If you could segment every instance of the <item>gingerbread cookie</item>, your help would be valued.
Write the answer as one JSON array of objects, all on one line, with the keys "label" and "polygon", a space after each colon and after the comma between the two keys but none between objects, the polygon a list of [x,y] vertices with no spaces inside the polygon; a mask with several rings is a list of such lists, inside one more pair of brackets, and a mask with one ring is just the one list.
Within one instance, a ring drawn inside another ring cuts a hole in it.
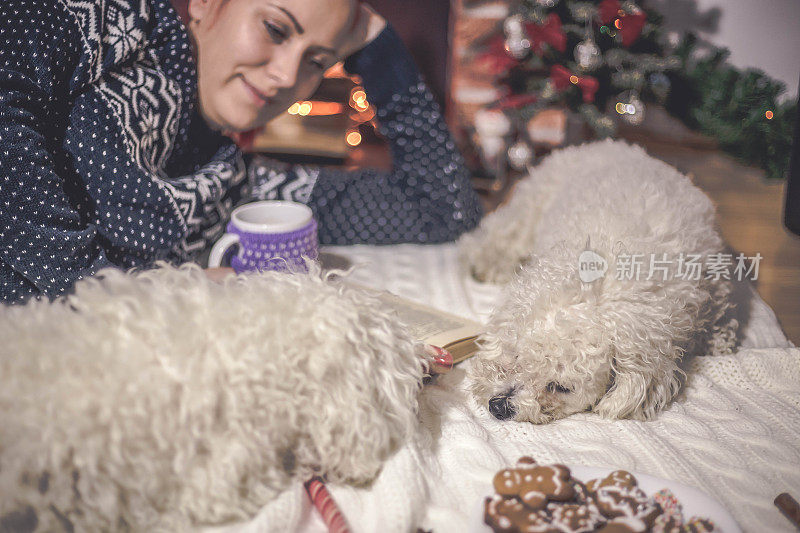
[{"label": "gingerbread cookie", "polygon": [[584,505],[568,503],[561,503],[557,504],[549,504],[548,509],[551,513],[551,523],[559,528],[559,531],[568,531],[578,533],[587,533],[592,532],[605,521],[603,517],[597,513],[593,512],[588,506]]},{"label": "gingerbread cookie", "polygon": [[693,517],[684,524],[681,531],[685,533],[708,533],[714,531],[714,523],[710,520],[697,517]]},{"label": "gingerbread cookie", "polygon": [[602,487],[613,486],[628,488],[632,488],[638,486],[638,482],[632,474],[623,470],[618,470],[611,473],[604,478],[591,480],[586,483],[588,490],[593,493]]},{"label": "gingerbread cookie", "polygon": [[650,531],[657,533],[702,533],[713,531],[714,525],[710,520],[695,518],[684,523],[682,508],[676,497],[668,490],[659,491],[650,498],[639,488],[636,478],[627,471],[618,470],[601,479],[595,479],[585,484],[579,480],[572,478],[569,469],[562,465],[538,465],[532,457],[521,457],[515,467],[502,470],[494,478],[495,489],[499,494],[485,501],[485,521],[497,533],[588,533],[594,531],[609,533],[636,533]]},{"label": "gingerbread cookie", "polygon": [[522,522],[526,521],[529,513],[523,504],[514,498],[504,498],[500,496],[494,496],[485,500],[485,506],[484,521],[488,525],[497,533],[517,533]]},{"label": "gingerbread cookie", "polygon": [[628,517],[640,519],[650,526],[658,515],[662,513],[660,506],[649,499],[643,491],[636,486],[630,487],[610,485],[598,488],[594,495],[597,507],[602,514],[609,519],[620,517]]},{"label": "gingerbread cookie", "polygon": [[564,533],[552,525],[548,514],[542,511],[532,511],[528,509],[516,498],[505,498],[497,496],[485,500],[484,522],[488,525],[497,533]]},{"label": "gingerbread cookie", "polygon": [[574,496],[574,489],[570,480],[571,475],[569,469],[562,465],[541,466],[529,463],[523,463],[523,467],[519,468],[505,469],[497,473],[494,479],[494,486],[497,493],[504,496],[517,497],[532,510],[539,510],[544,508],[548,501],[568,501]]},{"label": "gingerbread cookie", "polygon": [[599,533],[643,533],[649,530],[648,529],[647,525],[639,519],[631,517],[619,517],[608,522],[599,530]]},{"label": "gingerbread cookie", "polygon": [[667,489],[663,489],[652,495],[652,500],[660,506],[662,513],[657,516],[653,522],[651,529],[653,533],[680,533],[683,523],[682,506],[672,492]]}]

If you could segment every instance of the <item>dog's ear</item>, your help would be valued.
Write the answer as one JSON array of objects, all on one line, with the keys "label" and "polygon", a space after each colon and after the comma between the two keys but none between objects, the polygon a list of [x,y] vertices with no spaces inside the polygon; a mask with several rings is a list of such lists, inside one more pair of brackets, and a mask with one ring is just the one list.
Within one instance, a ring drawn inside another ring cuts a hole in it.
[{"label": "dog's ear", "polygon": [[677,362],[681,355],[680,349],[673,344],[674,334],[663,318],[641,309],[631,309],[629,303],[617,304],[611,312],[605,314],[603,322],[611,329],[611,343],[610,349],[611,367],[610,382],[607,391],[592,410],[605,417],[614,419],[629,418],[640,420],[650,419],[674,397],[680,386],[680,372]]}]

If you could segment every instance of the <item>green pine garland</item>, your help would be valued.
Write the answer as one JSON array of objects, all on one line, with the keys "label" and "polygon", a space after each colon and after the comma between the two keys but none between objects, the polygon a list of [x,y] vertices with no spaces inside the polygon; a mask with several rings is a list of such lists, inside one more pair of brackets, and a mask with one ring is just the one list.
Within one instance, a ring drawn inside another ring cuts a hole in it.
[{"label": "green pine garland", "polygon": [[[779,97],[785,90],[784,84],[769,77],[758,69],[738,70],[725,62],[729,54],[727,49],[715,48],[712,54],[702,59],[692,59],[692,53],[696,48],[696,37],[688,34],[675,53],[684,60],[684,69],[671,73],[672,89],[666,105],[669,111],[680,118],[689,126],[697,129],[716,139],[722,149],[743,161],[764,169],[768,178],[784,178],[789,165],[794,118],[797,111],[797,101],[780,102]],[[773,116],[767,119],[768,112]]]}]

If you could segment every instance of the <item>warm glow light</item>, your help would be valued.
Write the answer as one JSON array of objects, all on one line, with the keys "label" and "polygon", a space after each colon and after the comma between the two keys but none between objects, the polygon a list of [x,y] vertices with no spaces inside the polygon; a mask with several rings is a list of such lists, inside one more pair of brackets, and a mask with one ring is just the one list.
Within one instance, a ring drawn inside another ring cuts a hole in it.
[{"label": "warm glow light", "polygon": [[341,104],[336,102],[313,102],[312,107],[312,111],[308,114],[315,116],[327,116],[339,114],[343,113],[345,107]]},{"label": "warm glow light", "polygon": [[365,111],[369,108],[369,104],[367,100],[367,96],[364,90],[360,87],[355,87],[351,93],[351,97],[350,106],[359,111]]},{"label": "warm glow light", "polygon": [[577,76],[573,75],[571,75],[569,79],[571,83],[576,84],[578,83],[579,79]]},{"label": "warm glow light", "polygon": [[618,114],[625,114],[626,110],[626,105],[621,102],[617,102],[615,108]]},{"label": "warm glow light", "polygon": [[617,19],[614,21],[614,25],[617,29],[621,29],[622,27],[622,21],[621,19]]},{"label": "warm glow light", "polygon": [[311,102],[302,102],[299,107],[298,114],[302,116],[306,116],[310,114],[313,108]]},{"label": "warm glow light", "polygon": [[290,115],[311,116],[327,116],[341,114],[344,112],[345,108],[343,104],[332,102],[325,102],[321,101],[313,102],[305,101],[307,102],[295,102],[287,111]]},{"label": "warm glow light", "polygon": [[767,110],[765,114],[766,118],[769,120],[771,120],[772,119],[774,115],[772,111],[771,110]]},{"label": "warm glow light", "polygon": [[354,147],[359,145],[362,140],[361,134],[357,131],[352,131],[347,134],[346,139],[347,144]]}]

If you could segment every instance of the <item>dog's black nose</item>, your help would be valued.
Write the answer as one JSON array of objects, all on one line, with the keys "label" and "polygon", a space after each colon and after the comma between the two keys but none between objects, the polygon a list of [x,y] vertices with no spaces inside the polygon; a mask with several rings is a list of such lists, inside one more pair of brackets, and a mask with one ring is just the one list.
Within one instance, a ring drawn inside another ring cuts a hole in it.
[{"label": "dog's black nose", "polygon": [[489,404],[489,411],[494,417],[500,420],[505,420],[511,418],[516,414],[516,410],[509,400],[512,393],[511,392],[496,396],[490,399]]}]

